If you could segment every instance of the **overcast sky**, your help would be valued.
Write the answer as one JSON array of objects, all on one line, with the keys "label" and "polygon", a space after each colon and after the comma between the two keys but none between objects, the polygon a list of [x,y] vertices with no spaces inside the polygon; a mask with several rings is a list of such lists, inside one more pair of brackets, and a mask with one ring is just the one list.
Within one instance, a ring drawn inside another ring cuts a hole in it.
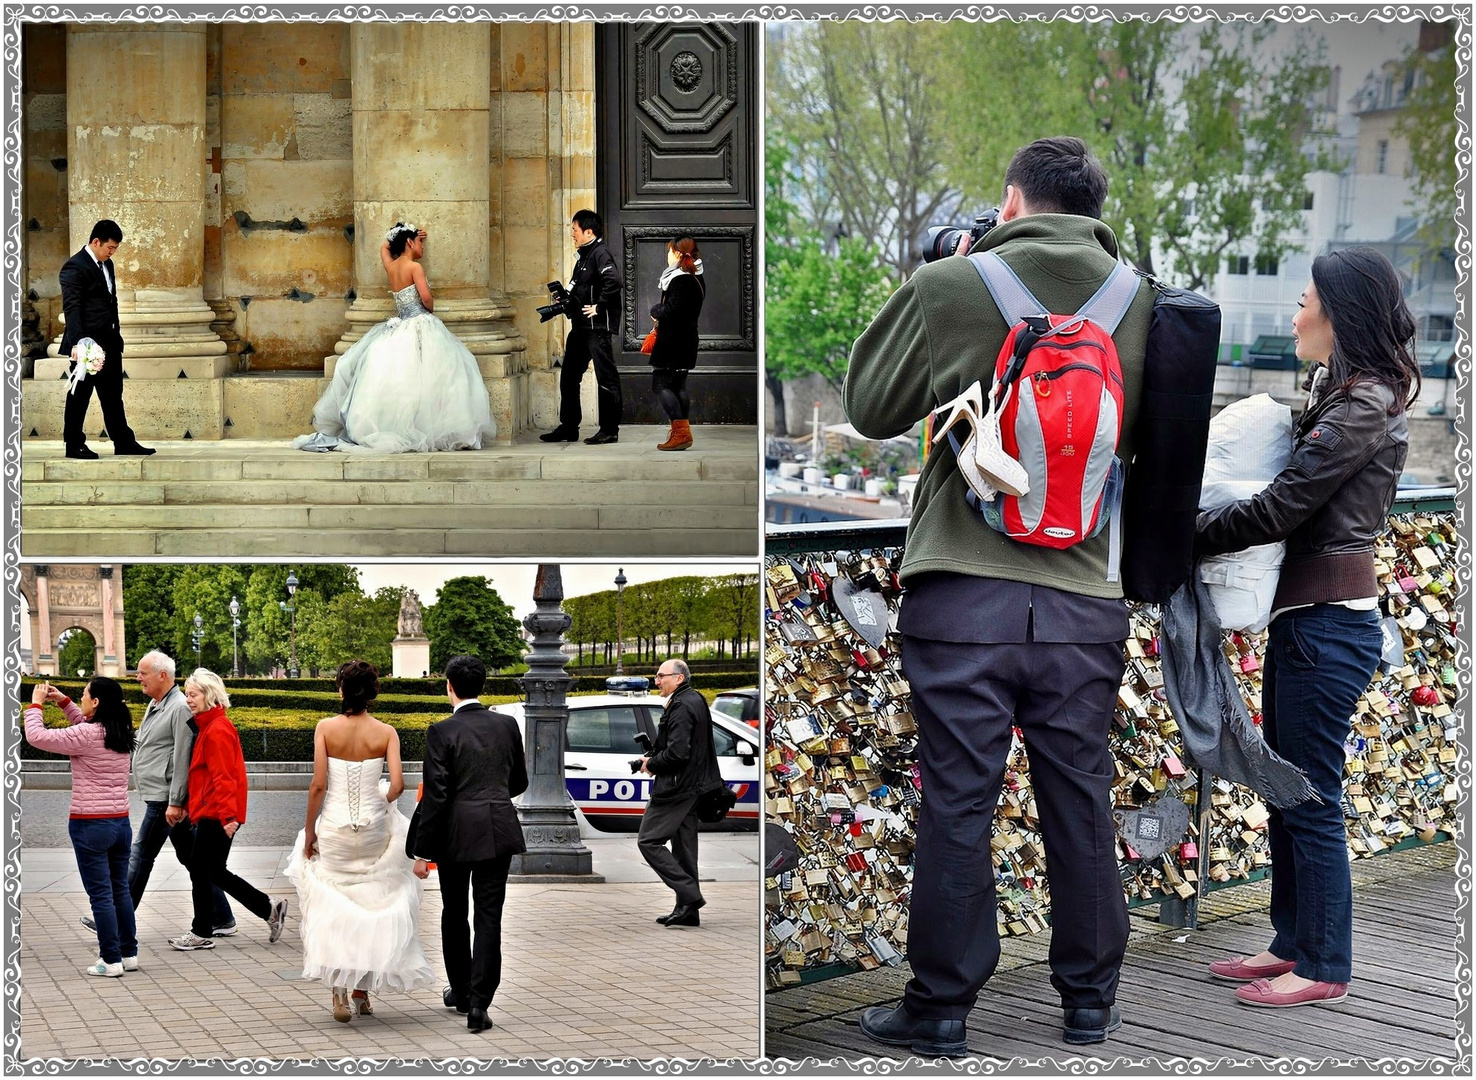
[{"label": "overcast sky", "polygon": [[[460,576],[486,576],[504,601],[510,605],[519,621],[535,608],[531,597],[538,564],[478,563],[380,563],[355,563],[364,592],[371,593],[386,585],[404,585],[416,590],[424,606],[434,603],[437,589],[448,579]],[[721,576],[742,571],[754,572],[757,568],[755,560],[705,563],[678,563],[668,560],[602,562],[561,562],[565,597],[574,597],[613,588],[617,571],[622,568],[630,584],[678,576]],[[31,648],[29,618],[23,617],[21,621],[20,649]],[[28,613],[22,599],[23,616]]]}]

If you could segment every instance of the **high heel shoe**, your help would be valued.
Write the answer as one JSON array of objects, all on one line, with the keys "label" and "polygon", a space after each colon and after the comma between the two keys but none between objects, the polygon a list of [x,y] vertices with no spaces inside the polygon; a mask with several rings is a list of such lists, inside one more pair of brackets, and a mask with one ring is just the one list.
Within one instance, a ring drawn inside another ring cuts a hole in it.
[{"label": "high heel shoe", "polygon": [[357,1009],[358,1014],[362,1016],[370,1016],[374,1015],[372,1006],[366,991],[355,990],[352,995],[353,1002]]},{"label": "high heel shoe", "polygon": [[958,423],[966,421],[970,430],[968,436],[962,441],[957,454],[958,468],[970,489],[983,501],[991,500],[998,492],[1018,497],[1029,492],[1029,478],[1023,466],[1004,451],[1000,443],[998,423],[992,401],[986,411],[981,383],[977,380],[942,408],[951,410],[935,432],[932,442],[937,443]]},{"label": "high heel shoe", "polygon": [[342,1023],[350,1023],[352,1016],[349,1000],[349,995],[347,991],[334,988],[332,992],[333,1002],[333,1015],[335,1020]]}]

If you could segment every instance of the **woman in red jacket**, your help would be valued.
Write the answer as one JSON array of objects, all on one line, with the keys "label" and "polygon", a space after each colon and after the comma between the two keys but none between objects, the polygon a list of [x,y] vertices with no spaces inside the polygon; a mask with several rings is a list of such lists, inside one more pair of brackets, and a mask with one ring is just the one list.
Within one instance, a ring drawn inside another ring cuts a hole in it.
[{"label": "woman in red jacket", "polygon": [[[71,759],[72,781],[69,832],[83,885],[89,898],[99,946],[99,959],[83,971],[91,976],[116,977],[138,968],[135,920],[127,873],[132,838],[128,801],[130,757],[135,739],[132,719],[119,684],[111,678],[96,677],[86,685],[77,704],[44,681],[34,687],[32,706],[24,714],[26,740],[39,749],[66,755]],[[49,700],[61,707],[71,727],[48,730],[43,723],[43,705]]]},{"label": "woman in red jacket", "polygon": [[247,817],[247,778],[239,735],[225,713],[229,700],[220,676],[200,667],[185,682],[184,695],[194,717],[189,724],[196,733],[189,772],[188,837],[179,847],[179,853],[190,869],[193,915],[191,932],[169,940],[174,948],[183,951],[214,948],[213,887],[217,886],[269,924],[269,944],[277,941],[282,933],[287,905],[285,899],[274,900],[227,869],[226,863],[234,836]]}]

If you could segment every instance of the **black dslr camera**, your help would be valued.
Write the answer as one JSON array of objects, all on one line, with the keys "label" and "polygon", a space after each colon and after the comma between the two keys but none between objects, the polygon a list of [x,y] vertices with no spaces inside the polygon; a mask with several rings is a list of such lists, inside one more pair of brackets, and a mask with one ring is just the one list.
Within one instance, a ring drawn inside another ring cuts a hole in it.
[{"label": "black dslr camera", "polygon": [[935,226],[928,229],[924,244],[923,257],[924,263],[930,263],[955,253],[961,236],[966,230],[969,237],[968,247],[971,248],[999,223],[999,208],[995,207],[978,216],[969,230],[952,226]]},{"label": "black dslr camera", "polygon": [[560,281],[552,281],[546,286],[553,302],[548,305],[541,306],[536,309],[540,317],[540,324],[561,316],[568,316],[572,301],[571,297]]},{"label": "black dslr camera", "polygon": [[[642,731],[634,734],[634,739],[640,747],[645,756],[649,757],[652,752],[652,745],[650,737],[646,732]],[[628,761],[632,774],[640,773],[642,764],[641,758]]]}]

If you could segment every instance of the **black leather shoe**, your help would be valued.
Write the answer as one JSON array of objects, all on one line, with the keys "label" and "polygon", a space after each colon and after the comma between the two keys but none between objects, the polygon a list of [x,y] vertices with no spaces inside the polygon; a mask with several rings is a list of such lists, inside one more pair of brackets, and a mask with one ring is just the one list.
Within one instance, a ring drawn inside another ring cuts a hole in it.
[{"label": "black leather shoe", "polygon": [[657,916],[655,920],[657,923],[665,925],[672,917],[682,910],[682,905],[678,904],[673,910],[673,911],[665,915]]},{"label": "black leather shoe", "polygon": [[468,1014],[467,1023],[467,1029],[471,1032],[478,1033],[492,1028],[493,1024],[485,1009],[477,1008],[472,1008]]},{"label": "black leather shoe", "polygon": [[1121,1027],[1121,1016],[1117,1007],[1113,1005],[1105,1008],[1064,1008],[1064,1041],[1070,1044],[1085,1044],[1105,1041],[1109,1033]]},{"label": "black leather shoe", "polygon": [[665,926],[670,927],[682,926],[695,927],[701,926],[698,911],[698,905],[692,904],[690,905],[680,905],[668,916],[663,921]]},{"label": "black leather shoe", "polygon": [[599,431],[596,434],[584,440],[586,445],[601,445],[610,444],[618,442],[618,434]]},{"label": "black leather shoe", "polygon": [[114,456],[149,456],[155,454],[157,450],[135,443],[125,447],[114,446]]},{"label": "black leather shoe", "polygon": [[68,448],[65,452],[65,457],[70,459],[91,460],[96,460],[100,456],[85,445],[80,447]]},{"label": "black leather shoe", "polygon": [[858,1024],[868,1038],[885,1045],[907,1047],[917,1054],[927,1056],[959,1057],[967,1054],[966,1021],[959,1019],[928,1019],[913,1017],[901,1003],[891,1008],[881,1006],[869,1008],[863,1012]]},{"label": "black leather shoe", "polygon": [[446,1008],[455,1010],[464,1014],[468,1013],[470,1008],[468,1000],[464,998],[457,998],[452,989],[448,987],[443,991],[443,1002]]},{"label": "black leather shoe", "polygon": [[547,443],[568,442],[578,441],[578,428],[571,429],[559,427],[554,430],[539,436],[540,441]]}]

